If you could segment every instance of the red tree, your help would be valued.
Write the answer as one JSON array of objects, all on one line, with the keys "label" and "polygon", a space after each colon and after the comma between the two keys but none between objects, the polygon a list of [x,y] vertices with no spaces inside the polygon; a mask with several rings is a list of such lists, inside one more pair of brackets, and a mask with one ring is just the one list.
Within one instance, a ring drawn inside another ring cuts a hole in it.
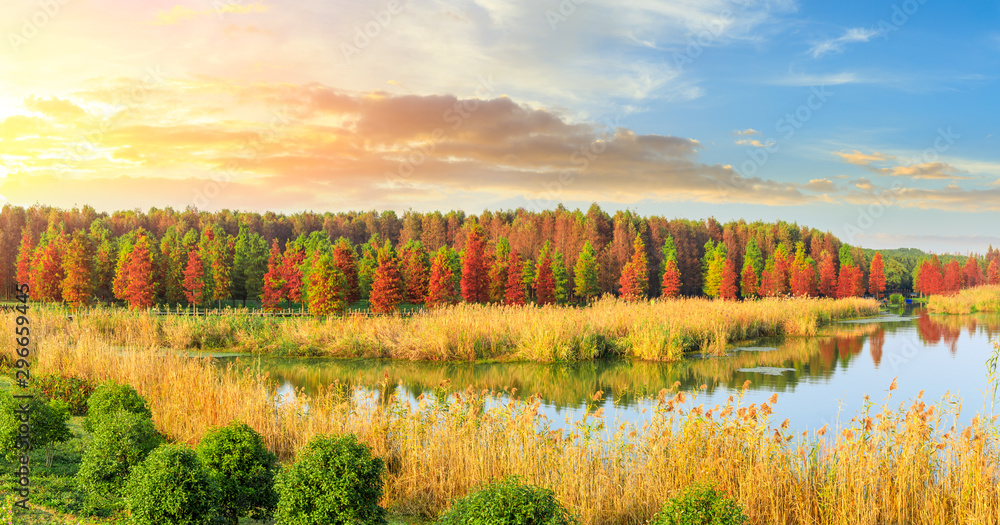
[{"label": "red tree", "polygon": [[32,297],[42,301],[58,302],[62,300],[62,283],[64,276],[62,260],[63,256],[61,239],[53,239],[43,246],[39,246],[36,250],[31,264],[32,270],[29,274],[29,280]]},{"label": "red tree", "polygon": [[[296,303],[303,303],[303,275],[301,267],[305,260],[306,254],[302,248],[290,240],[286,243],[286,247],[282,262],[281,276],[285,283],[286,296],[289,301]],[[351,294],[347,291],[348,296]]]},{"label": "red tree", "polygon": [[375,273],[370,298],[371,309],[376,313],[385,314],[394,313],[403,299],[402,282],[399,270],[399,260],[387,241],[386,246],[378,252],[378,266]]},{"label": "red tree", "polygon": [[437,254],[432,262],[426,300],[426,307],[431,308],[447,305],[455,304],[457,300],[453,283],[453,275],[447,251],[449,249],[445,246],[438,250]]},{"label": "red tree", "polygon": [[333,249],[333,261],[338,270],[344,275],[347,289],[347,302],[350,304],[360,299],[361,295],[359,284],[358,258],[357,253],[347,238],[341,236]]},{"label": "red tree", "polygon": [[[664,265],[663,274],[663,280],[661,284],[661,296],[667,298],[673,298],[679,296],[681,283],[680,278],[680,273],[674,261],[669,259]],[[753,273],[752,268],[748,267],[751,273]],[[757,278],[754,274],[754,280]]]},{"label": "red tree", "polygon": [[62,283],[62,293],[63,299],[75,307],[85,306],[89,303],[91,296],[91,272],[89,251],[84,238],[81,234],[83,232],[77,232],[67,249],[63,262],[63,267],[65,278]]},{"label": "red tree", "polygon": [[946,265],[944,273],[944,292],[950,294],[958,292],[963,286],[963,277],[960,263],[956,260],[952,260]]},{"label": "red tree", "polygon": [[285,282],[282,275],[283,260],[277,239],[273,239],[271,247],[267,271],[264,276],[264,281],[262,299],[262,305],[265,310],[270,311],[276,311],[285,293]]},{"label": "red tree", "polygon": [[886,288],[886,279],[884,273],[883,259],[880,253],[876,253],[873,258],[870,266],[869,279],[869,291],[876,299],[880,299]]},{"label": "red tree", "polygon": [[737,274],[734,260],[730,258],[726,260],[723,272],[721,285],[720,286],[720,298],[724,300],[736,300],[738,296]]},{"label": "red tree", "polygon": [[536,270],[535,287],[537,304],[543,305],[550,304],[555,302],[555,280],[552,266],[553,262],[549,243],[547,242],[541,253]]},{"label": "red tree", "polygon": [[832,254],[828,252],[824,252],[821,259],[819,271],[819,293],[824,296],[829,297],[836,297],[838,288],[836,268]]},{"label": "red tree", "polygon": [[744,266],[741,278],[741,293],[744,298],[751,298],[758,295],[760,293],[757,274],[752,266],[748,264]]},{"label": "red tree", "polygon": [[481,229],[478,224],[473,224],[469,229],[462,264],[461,288],[463,299],[470,303],[485,303],[489,301],[489,291],[488,272],[485,257],[486,242]]},{"label": "red tree", "polygon": [[35,251],[35,247],[31,233],[30,228],[25,227],[23,232],[17,259],[16,279],[19,284],[26,284],[30,282],[31,265],[31,261]]},{"label": "red tree", "polygon": [[853,265],[845,264],[841,266],[838,281],[837,298],[844,298],[854,296],[855,292],[856,277],[855,276],[856,270]]},{"label": "red tree", "polygon": [[184,274],[184,279],[183,284],[184,294],[189,304],[203,306],[207,302],[204,294],[205,282],[205,277],[204,264],[201,257],[200,249],[196,246],[188,252],[188,259]]},{"label": "red tree", "polygon": [[413,304],[422,304],[428,294],[429,282],[429,262],[427,254],[421,243],[412,241],[403,248],[402,253],[403,277],[406,301]]},{"label": "red tree", "polygon": [[505,291],[505,304],[512,305],[523,305],[527,302],[524,283],[522,278],[523,268],[523,264],[517,252],[511,251],[508,261],[508,278]]},{"label": "red tree", "polygon": [[963,275],[965,283],[965,287],[973,287],[982,284],[983,280],[983,275],[976,258],[970,256],[967,261],[963,269]]},{"label": "red tree", "polygon": [[989,284],[993,285],[1000,284],[1000,268],[998,268],[998,259],[993,259],[989,265],[988,274]]},{"label": "red tree", "polygon": [[149,249],[149,240],[145,235],[141,235],[132,251],[127,272],[127,282],[125,292],[125,297],[132,309],[147,308],[154,306],[154,297],[156,284],[153,280],[153,266]]}]

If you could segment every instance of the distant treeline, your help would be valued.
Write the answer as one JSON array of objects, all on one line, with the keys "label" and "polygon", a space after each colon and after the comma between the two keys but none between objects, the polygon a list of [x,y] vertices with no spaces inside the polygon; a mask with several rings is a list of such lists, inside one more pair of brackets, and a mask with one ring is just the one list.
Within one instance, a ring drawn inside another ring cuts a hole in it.
[{"label": "distant treeline", "polygon": [[610,215],[594,204],[586,212],[564,208],[535,212],[522,209],[466,215],[462,212],[358,212],[289,214],[159,209],[99,213],[89,206],[67,210],[37,205],[29,208],[5,205],[0,213],[0,294],[13,298],[15,282],[28,282],[35,300],[82,304],[124,301],[136,306],[260,300],[272,308],[287,300],[334,312],[353,300],[366,299],[377,309],[389,311],[402,302],[575,303],[607,293],[636,298],[676,295],[730,298],[782,295],[849,296],[884,290],[912,290],[923,261],[941,270],[943,291],[949,261],[961,265],[959,288],[995,279],[1000,251],[991,248],[985,256],[932,258],[914,249],[872,251],[849,246],[830,233],[792,223],[670,219],[621,211]]}]

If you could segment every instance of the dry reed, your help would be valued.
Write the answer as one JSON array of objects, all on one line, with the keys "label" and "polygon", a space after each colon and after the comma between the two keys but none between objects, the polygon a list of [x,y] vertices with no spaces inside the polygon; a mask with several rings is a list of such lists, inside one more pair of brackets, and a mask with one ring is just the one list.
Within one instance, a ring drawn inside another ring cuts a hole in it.
[{"label": "dry reed", "polygon": [[1000,312],[1000,285],[985,285],[962,290],[953,295],[933,295],[929,297],[927,305],[928,310],[935,313],[956,314],[967,314],[975,312]]},{"label": "dry reed", "polygon": [[742,504],[755,524],[834,523],[885,524],[1000,523],[1000,470],[996,418],[978,417],[966,428],[950,424],[962,405],[928,406],[920,397],[894,410],[888,401],[879,409],[868,409],[827,439],[793,434],[787,424],[773,425],[769,417],[778,397],[745,407],[741,394],[723,406],[698,406],[697,394],[664,389],[640,428],[609,421],[600,413],[589,413],[565,432],[540,432],[539,395],[488,409],[493,393],[460,390],[443,402],[425,396],[416,407],[397,401],[355,400],[336,386],[307,397],[299,392],[284,404],[274,406],[274,389],[265,375],[218,368],[205,359],[193,359],[157,350],[158,334],[135,329],[123,348],[110,345],[91,323],[67,322],[56,314],[41,312],[34,321],[36,371],[69,374],[96,380],[114,379],[129,383],[149,400],[157,427],[182,442],[195,444],[209,427],[240,419],[263,433],[268,446],[286,460],[314,434],[354,432],[389,464],[383,504],[399,512],[433,516],[480,484],[512,473],[551,489],[589,525],[645,523],[667,498],[692,482],[712,481]]}]

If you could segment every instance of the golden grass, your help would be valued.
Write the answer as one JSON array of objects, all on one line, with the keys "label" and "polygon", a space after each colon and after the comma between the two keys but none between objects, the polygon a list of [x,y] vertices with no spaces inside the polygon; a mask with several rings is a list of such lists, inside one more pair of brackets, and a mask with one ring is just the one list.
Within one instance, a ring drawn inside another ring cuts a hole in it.
[{"label": "golden grass", "polygon": [[956,314],[967,314],[975,312],[1000,312],[1000,285],[985,285],[962,290],[953,295],[934,295],[929,297],[927,305],[928,310],[935,313]]},{"label": "golden grass", "polygon": [[613,355],[649,360],[672,361],[680,359],[685,351],[700,350],[722,353],[732,342],[778,335],[814,335],[818,327],[833,320],[877,314],[880,303],[867,299],[765,299],[757,301],[729,302],[694,298],[633,302],[607,297],[586,308],[483,305],[463,304],[424,312],[408,317],[336,317],[325,319],[251,317],[238,310],[230,314],[205,317],[163,316],[101,308],[82,311],[76,317],[79,327],[95,328],[112,344],[157,345],[176,349],[223,348],[284,355],[322,355],[336,357],[373,357],[418,360],[470,360],[493,359],[542,361],[583,360]]},{"label": "golden grass", "polygon": [[[220,369],[207,361],[158,352],[154,346],[136,349],[151,336],[138,330],[125,349],[109,346],[99,331],[85,323],[68,324],[55,313],[38,312],[34,320],[36,371],[70,374],[97,380],[113,379],[131,384],[149,401],[157,427],[182,442],[195,444],[209,427],[241,419],[262,433],[268,446],[286,460],[315,434],[352,432],[388,462],[383,504],[397,511],[435,517],[455,498],[463,496],[481,484],[512,473],[555,491],[559,500],[580,514],[585,525],[640,524],[652,516],[664,501],[692,482],[713,481],[743,505],[754,524],[841,523],[879,524],[1000,523],[1000,436],[995,418],[976,417],[967,428],[950,424],[961,403],[929,406],[919,398],[894,410],[889,403],[856,416],[847,428],[835,429],[827,442],[814,436],[793,436],[786,424],[771,424],[770,415],[778,395],[763,404],[744,406],[741,394],[723,406],[698,406],[697,393],[662,390],[654,408],[648,411],[641,426],[619,425],[594,412],[573,423],[569,435],[539,431],[538,395],[497,408],[484,409],[493,393],[465,390],[443,404],[426,397],[416,407],[395,401],[355,403],[336,386],[307,397],[299,393],[287,403],[276,407],[267,376]],[[13,333],[9,320],[1,330]]]}]

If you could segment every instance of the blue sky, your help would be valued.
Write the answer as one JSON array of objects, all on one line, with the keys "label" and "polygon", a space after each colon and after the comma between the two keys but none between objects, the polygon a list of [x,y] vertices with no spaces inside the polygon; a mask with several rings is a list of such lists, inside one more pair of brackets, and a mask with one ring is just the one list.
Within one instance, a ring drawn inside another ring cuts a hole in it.
[{"label": "blue sky", "polygon": [[79,0],[41,17],[38,3],[18,0],[0,7],[6,37],[0,76],[0,202],[95,206],[104,210],[156,206],[292,211],[482,209],[567,206],[585,209],[594,201],[610,212],[625,208],[668,217],[795,221],[832,232],[849,242],[868,247],[916,247],[942,252],[980,252],[1000,242],[1000,167],[997,90],[1000,73],[1000,3],[929,0],[845,2],[756,1],[542,0],[538,2],[377,0],[348,2],[259,0],[175,1]]}]

